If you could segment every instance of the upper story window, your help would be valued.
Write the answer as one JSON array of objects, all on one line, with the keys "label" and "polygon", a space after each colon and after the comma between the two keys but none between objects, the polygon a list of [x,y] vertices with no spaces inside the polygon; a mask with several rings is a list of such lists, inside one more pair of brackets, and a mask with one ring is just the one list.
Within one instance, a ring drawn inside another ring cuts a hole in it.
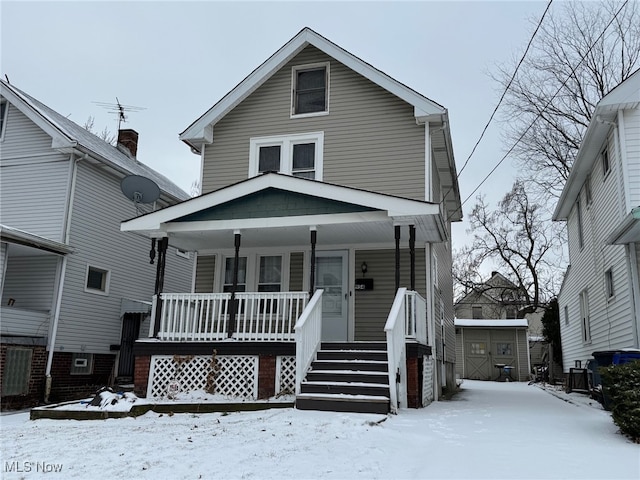
[{"label": "upper story window", "polygon": [[311,179],[322,180],[323,141],[324,137],[323,132],[310,132],[312,133],[297,134],[285,136],[257,137],[250,139],[250,151],[249,174],[250,178],[262,173],[271,171]]},{"label": "upper story window", "polygon": [[4,137],[4,133],[6,126],[6,119],[8,112],[9,108],[8,107],[8,103],[4,100],[0,100],[0,139],[1,141]]},{"label": "upper story window", "polygon": [[601,159],[603,171],[603,175],[605,178],[608,174],[610,170],[610,164],[608,150],[608,146],[607,144],[601,153]]},{"label": "upper story window", "polygon": [[576,203],[577,220],[578,232],[579,247],[582,248],[584,243],[583,226],[582,213],[581,202],[578,198],[578,200]]},{"label": "upper story window", "polygon": [[292,101],[291,116],[304,116],[322,114],[328,113],[329,101],[329,62],[322,63],[298,66],[293,67],[292,72]]},{"label": "upper story window", "polygon": [[588,175],[585,181],[584,185],[586,202],[588,208],[591,204],[593,199],[591,187],[591,175]]},{"label": "upper story window", "polygon": [[483,319],[483,311],[482,306],[472,306],[472,319]]}]

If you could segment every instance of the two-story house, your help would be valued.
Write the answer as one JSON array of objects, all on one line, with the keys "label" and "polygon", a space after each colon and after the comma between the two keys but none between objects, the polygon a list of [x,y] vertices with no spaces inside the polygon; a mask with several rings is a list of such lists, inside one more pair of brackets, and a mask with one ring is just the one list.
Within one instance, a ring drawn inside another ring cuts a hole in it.
[{"label": "two-story house", "polygon": [[358,411],[379,411],[426,404],[446,386],[455,386],[455,360],[451,263],[451,222],[461,219],[460,201],[447,110],[306,27],[251,73],[179,136],[202,160],[202,196],[123,223],[122,228],[158,239],[197,253],[195,293],[163,293],[156,298],[151,339],[136,342],[136,388],[152,397],[163,397],[169,388],[204,390],[228,396],[267,397],[295,391],[297,407]]},{"label": "two-story house", "polygon": [[585,364],[595,351],[640,347],[640,283],[639,279],[640,235],[640,69],[601,99],[597,105],[554,213],[554,220],[567,222],[570,265],[566,272],[559,296],[560,320],[564,369]]},{"label": "two-story house", "polygon": [[[120,130],[119,146],[112,146],[9,83],[2,81],[0,95],[0,294],[2,406],[8,408],[27,406],[42,402],[82,397],[115,380],[133,378],[133,342],[138,336],[141,324],[149,314],[156,265],[149,265],[150,241],[137,235],[120,231],[120,221],[137,215],[137,210],[151,211],[153,204],[135,204],[122,193],[121,182],[127,176],[158,187],[156,205],[160,208],[187,199],[188,195],[167,179],[136,159],[138,134],[132,130]],[[182,290],[191,288],[193,261],[187,255],[179,256],[173,248],[166,261],[173,267],[167,283],[173,289]]]},{"label": "two-story house", "polygon": [[[541,338],[542,329],[540,312],[522,315],[522,311],[527,305],[526,296],[522,290],[501,273],[493,271],[490,278],[468,290],[454,305],[456,334],[456,372],[459,377],[480,380],[503,379],[507,378],[518,381],[525,381],[530,379],[532,364],[542,363],[543,345]],[[511,367],[508,378],[505,376],[500,365]]]}]

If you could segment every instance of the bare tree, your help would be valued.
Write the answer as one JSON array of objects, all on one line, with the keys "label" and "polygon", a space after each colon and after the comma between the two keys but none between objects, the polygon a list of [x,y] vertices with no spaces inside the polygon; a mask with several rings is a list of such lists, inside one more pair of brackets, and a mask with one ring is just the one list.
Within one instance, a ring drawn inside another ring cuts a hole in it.
[{"label": "bare tree", "polygon": [[[564,2],[549,12],[504,99],[505,141],[509,147],[515,144],[514,153],[523,176],[536,187],[539,198],[559,197],[595,107],[599,100],[640,66],[640,8],[635,0],[622,3],[609,0],[605,2]],[[514,69],[514,65],[505,65],[492,76],[506,89]]]},{"label": "bare tree", "polygon": [[454,253],[453,273],[458,293],[472,289],[484,288],[479,271],[488,263],[501,271],[505,277],[513,283],[511,291],[502,284],[500,287],[504,301],[509,300],[520,305],[519,318],[528,313],[534,312],[553,296],[557,279],[560,275],[562,266],[559,236],[559,226],[546,218],[547,212],[543,206],[531,201],[523,181],[516,181],[511,189],[498,204],[498,208],[492,211],[483,197],[478,197],[477,202],[469,216],[470,227],[468,233],[474,234],[472,244]]},{"label": "bare tree", "polygon": [[110,132],[106,126],[100,133],[94,132],[95,124],[95,119],[93,116],[89,116],[87,120],[83,125],[86,130],[100,138],[111,145],[115,145],[116,138],[115,135]]}]

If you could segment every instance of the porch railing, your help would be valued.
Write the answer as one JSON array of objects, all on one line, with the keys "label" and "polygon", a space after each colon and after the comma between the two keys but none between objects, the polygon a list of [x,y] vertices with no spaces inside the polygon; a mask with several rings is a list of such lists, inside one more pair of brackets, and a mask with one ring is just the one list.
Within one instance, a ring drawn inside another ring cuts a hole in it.
[{"label": "porch railing", "polygon": [[423,344],[428,344],[427,325],[427,314],[426,301],[418,292],[407,290],[405,296],[405,330],[407,339],[413,339]]},{"label": "porch railing", "polygon": [[406,369],[406,349],[405,330],[407,310],[406,307],[406,288],[400,288],[397,292],[384,329],[386,334],[388,363],[388,368],[390,395],[390,408],[392,413],[397,413],[398,408],[403,405],[407,406]]},{"label": "porch railing", "polygon": [[303,314],[298,320],[295,326],[296,342],[296,395],[300,394],[301,390],[301,383],[308,369],[315,358],[321,342],[322,322],[322,299],[323,289],[318,289],[314,294],[309,303],[308,307]]},{"label": "porch railing", "polygon": [[[229,339],[231,306],[231,293],[164,293],[160,295],[161,311],[160,326],[156,336],[163,341],[217,341]],[[235,326],[231,338],[246,341],[295,341],[294,326],[304,310],[308,300],[308,294],[304,292],[240,292],[235,294],[236,300],[236,311]],[[153,313],[158,308],[157,300],[154,296]],[[153,337],[153,326],[149,336]]]}]

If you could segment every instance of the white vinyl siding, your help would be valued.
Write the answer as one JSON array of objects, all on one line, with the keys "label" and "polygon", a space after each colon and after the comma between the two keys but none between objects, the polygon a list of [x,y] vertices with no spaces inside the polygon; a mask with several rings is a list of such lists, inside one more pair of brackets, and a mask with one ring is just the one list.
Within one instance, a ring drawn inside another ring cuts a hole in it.
[{"label": "white vinyl siding", "polygon": [[[421,200],[425,199],[424,148],[424,126],[416,125],[413,107],[309,45],[214,126],[216,140],[205,148],[203,172],[203,194],[245,179],[249,168],[250,138],[319,131],[324,131],[323,181]],[[316,63],[330,61],[330,114],[305,118],[291,118],[291,68],[295,65]]]},{"label": "white vinyl siding", "polygon": [[[613,128],[608,138],[610,171],[605,179],[602,161],[596,161],[590,177],[593,201],[591,207],[583,209],[583,224],[584,248],[579,248],[577,217],[575,210],[570,214],[567,223],[571,269],[567,273],[559,299],[560,305],[565,307],[569,322],[561,322],[563,361],[566,371],[578,360],[584,362],[591,357],[594,351],[629,347],[635,344],[633,325],[629,319],[633,318],[633,305],[629,285],[630,281],[628,259],[625,245],[607,245],[605,240],[629,212],[625,211],[621,189],[623,182],[615,180],[622,177],[622,158],[618,149],[619,142],[614,140],[618,130]],[[630,172],[634,171],[634,161],[640,166],[638,144],[638,132],[629,132],[629,127],[625,122],[625,130],[632,135],[627,136],[627,157]],[[580,305],[580,292],[588,291],[590,326],[590,341],[584,342]],[[614,297],[609,297],[604,272],[611,270],[614,282]],[[632,123],[637,114],[625,113],[625,119]],[[630,190],[640,191],[640,182]]]},{"label": "white vinyl siding", "polygon": [[640,205],[640,109],[637,108],[633,110],[625,110],[623,113],[625,142],[628,167],[628,179],[627,183],[629,190],[629,200],[630,202],[629,209]]},{"label": "white vinyl siding", "polygon": [[[82,160],[78,165],[74,206],[71,220],[70,243],[75,249],[68,259],[56,346],[56,350],[92,353],[111,353],[108,346],[120,343],[121,328],[120,307],[123,298],[145,301],[151,301],[154,291],[157,264],[149,264],[150,240],[134,234],[120,231],[120,222],[135,213],[134,205],[120,191],[120,180]],[[170,246],[166,256],[164,292],[190,292],[192,283],[193,261],[177,256],[174,248]],[[110,271],[109,295],[97,295],[85,291],[87,265],[95,265]]]},{"label": "white vinyl siding", "polygon": [[55,255],[40,255],[36,256],[9,256],[2,294],[2,305],[6,306],[10,299],[14,299],[13,306],[17,308],[44,311],[49,311],[52,307],[56,273],[59,257]]}]

